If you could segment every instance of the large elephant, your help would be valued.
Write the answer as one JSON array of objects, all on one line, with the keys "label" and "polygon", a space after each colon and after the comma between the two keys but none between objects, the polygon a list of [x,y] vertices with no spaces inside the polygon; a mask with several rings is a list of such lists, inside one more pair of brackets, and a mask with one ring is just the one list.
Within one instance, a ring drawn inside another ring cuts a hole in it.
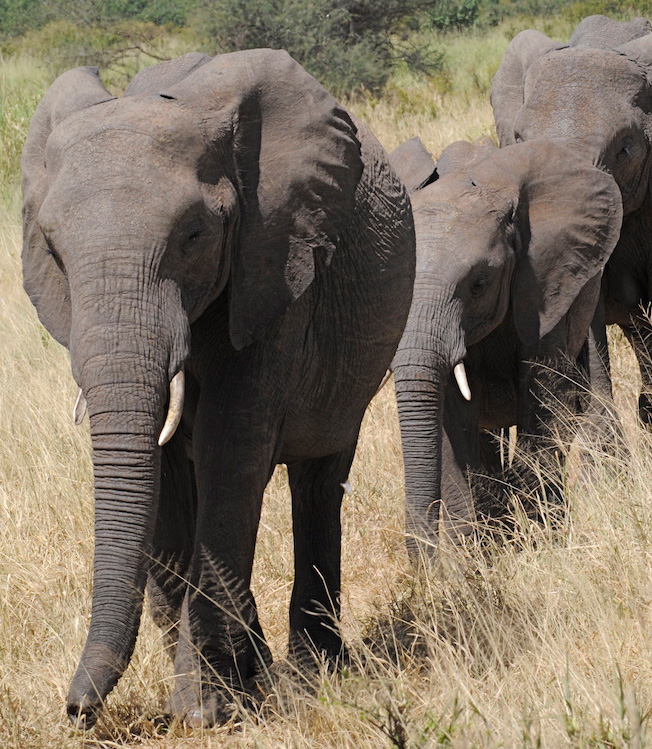
[{"label": "large elephant", "polygon": [[652,197],[650,187],[652,156],[652,27],[643,17],[627,22],[616,22],[601,16],[590,16],[579,24],[567,45],[554,42],[538,31],[529,30],[519,33],[508,46],[494,80],[491,97],[501,146],[534,139],[574,139],[577,153],[582,153],[586,161],[612,174],[621,189],[624,216],[621,237],[606,268],[602,293],[594,325],[598,346],[608,372],[605,324],[617,323],[633,345],[641,368],[643,392],[639,400],[639,412],[643,422],[652,423],[652,403],[649,394],[652,389],[652,327],[645,311],[652,301],[652,244],[650,238],[652,219]]},{"label": "large elephant", "polygon": [[491,473],[499,469],[495,444],[485,431],[518,425],[519,435],[528,435],[533,447],[543,451],[554,423],[547,390],[553,391],[559,407],[577,408],[576,379],[562,376],[582,353],[598,298],[603,269],[618,239],[622,216],[619,190],[613,178],[560,144],[540,141],[499,149],[460,141],[446,148],[436,165],[417,137],[396,148],[389,158],[411,193],[417,240],[417,267],[413,300],[406,328],[393,361],[405,468],[408,546],[413,556],[432,556],[442,529],[454,539],[470,532],[475,509],[465,470]]},{"label": "large elephant", "polygon": [[59,76],[40,103],[31,124],[23,155],[24,226],[23,283],[46,329],[70,351],[72,373],[81,390],[75,413],[78,422],[89,411],[95,490],[95,545],[91,623],[86,643],[67,698],[70,719],[89,727],[130,659],[137,634],[147,577],[155,619],[171,630],[176,675],[170,710],[192,725],[208,725],[221,718],[227,685],[240,686],[271,661],[249,586],[263,491],[277,463],[287,463],[292,496],[295,578],[290,607],[290,651],[301,656],[309,647],[337,659],[342,646],[336,626],[340,588],[340,505],[363,414],[392,359],[407,318],[414,275],[414,229],[409,199],[376,139],[331,98],[322,87],[283,51],[256,50],[211,57],[191,54],[137,74],[123,97],[111,96],[93,68],[77,68]]}]

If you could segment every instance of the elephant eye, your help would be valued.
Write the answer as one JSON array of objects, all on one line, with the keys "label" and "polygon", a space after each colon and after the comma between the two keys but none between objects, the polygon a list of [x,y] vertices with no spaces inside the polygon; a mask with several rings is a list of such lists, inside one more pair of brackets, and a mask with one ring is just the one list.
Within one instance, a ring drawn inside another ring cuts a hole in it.
[{"label": "elephant eye", "polygon": [[514,137],[514,141],[515,143],[519,143],[523,142],[522,136],[517,132],[515,132]]},{"label": "elephant eye", "polygon": [[487,277],[483,274],[475,278],[470,287],[471,295],[475,297],[479,296],[486,290],[487,282]]},{"label": "elephant eye", "polygon": [[184,249],[190,249],[195,245],[202,236],[204,230],[202,224],[198,221],[193,221],[187,229],[184,244]]},{"label": "elephant eye", "polygon": [[616,157],[617,160],[624,160],[630,157],[633,149],[633,144],[632,139],[628,138],[623,141],[620,149],[617,154]]}]

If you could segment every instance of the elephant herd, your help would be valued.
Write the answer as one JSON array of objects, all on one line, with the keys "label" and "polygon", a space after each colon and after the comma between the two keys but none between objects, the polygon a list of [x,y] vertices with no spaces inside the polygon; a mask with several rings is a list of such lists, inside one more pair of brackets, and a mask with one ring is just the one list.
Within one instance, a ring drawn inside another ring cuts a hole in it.
[{"label": "elephant herd", "polygon": [[[95,524],[92,611],[87,641],[68,694],[68,715],[77,726],[89,728],[132,657],[147,585],[154,620],[164,628],[176,675],[168,710],[191,726],[211,725],[224,718],[230,688],[244,689],[272,663],[249,585],[263,493],[277,463],[286,463],[292,498],[295,576],[290,605],[289,655],[303,663],[315,652],[337,662],[345,650],[336,626],[340,591],[340,505],[365,410],[389,367],[394,372],[405,467],[407,542],[414,558],[433,555],[442,532],[456,541],[473,530],[477,506],[469,475],[505,473],[493,433],[515,425],[523,450],[545,462],[556,426],[548,391],[575,412],[582,403],[606,440],[599,409],[611,392],[605,324],[618,323],[635,348],[646,390],[652,389],[652,329],[645,311],[651,300],[652,27],[644,18],[622,23],[594,15],[581,22],[565,46],[536,31],[522,31],[509,45],[493,82],[492,101],[500,144],[455,142],[435,161],[417,137],[387,155],[372,134],[283,51],[251,50],[216,56],[190,54],[138,72],[121,98],[108,93],[94,68],[71,69],[54,82],[35,111],[23,152],[23,283],[44,327],[69,350],[73,377],[80,388],[74,420],[89,416],[93,453]],[[577,371],[601,397],[579,398]],[[644,391],[639,409],[643,421],[652,421],[652,403]]]}]

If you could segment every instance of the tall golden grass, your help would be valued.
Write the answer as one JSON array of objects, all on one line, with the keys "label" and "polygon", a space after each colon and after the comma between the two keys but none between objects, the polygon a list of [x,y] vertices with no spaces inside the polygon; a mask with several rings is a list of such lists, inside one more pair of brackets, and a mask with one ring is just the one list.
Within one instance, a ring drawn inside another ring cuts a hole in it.
[{"label": "tall golden grass", "polygon": [[[75,395],[66,352],[45,333],[21,288],[19,214],[15,198],[0,215],[0,561],[0,746],[16,748],[101,746],[196,747],[247,746],[273,747],[580,746],[628,747],[647,746],[652,698],[652,499],[652,441],[633,418],[639,384],[632,355],[617,332],[611,335],[615,388],[630,451],[627,459],[611,452],[597,454],[592,479],[568,484],[569,516],[562,528],[519,520],[517,538],[445,556],[439,568],[417,577],[407,561],[403,537],[403,482],[399,436],[392,387],[386,386],[368,408],[351,477],[353,492],[343,505],[343,628],[352,660],[340,675],[323,672],[310,686],[283,666],[292,575],[290,501],[282,467],[276,472],[266,492],[253,580],[263,626],[280,667],[266,702],[256,711],[239,710],[230,725],[193,733],[160,720],[173,675],[160,635],[146,614],[133,661],[109,701],[98,726],[87,737],[70,729],[64,714],[65,694],[83,644],[90,611],[92,546],[92,479],[87,424],[75,429],[70,418]],[[389,149],[418,133],[436,155],[452,140],[493,133],[485,84],[448,93],[405,79],[386,100],[354,106]],[[508,40],[496,33],[492,66]]]}]

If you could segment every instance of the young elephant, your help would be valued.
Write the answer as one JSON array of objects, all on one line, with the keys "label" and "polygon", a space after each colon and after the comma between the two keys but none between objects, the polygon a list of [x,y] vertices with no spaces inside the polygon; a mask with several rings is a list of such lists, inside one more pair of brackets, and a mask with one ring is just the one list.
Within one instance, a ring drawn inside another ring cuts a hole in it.
[{"label": "young elephant", "polygon": [[263,492],[277,462],[287,463],[292,496],[296,580],[290,606],[290,649],[299,656],[309,647],[336,659],[342,644],[334,625],[340,593],[340,504],[364,411],[390,363],[407,319],[414,275],[414,229],[408,196],[375,138],[332,99],[320,85],[283,51],[257,50],[217,56],[189,55],[139,73],[121,99],[109,94],[93,68],[77,68],[56,79],[33,117],[23,155],[24,227],[23,282],[43,324],[70,352],[73,376],[81,388],[75,420],[89,412],[95,489],[95,545],[92,614],[86,645],[68,695],[70,719],[89,727],[130,659],[137,634],[147,576],[156,620],[170,628],[176,675],[171,711],[192,725],[209,725],[222,718],[228,685],[240,689],[271,660],[249,586]]},{"label": "young elephant", "polygon": [[[623,213],[617,184],[608,174],[591,166],[558,143],[534,142],[501,149],[458,141],[446,149],[436,165],[417,137],[396,148],[389,158],[411,193],[417,239],[417,269],[413,300],[407,326],[393,362],[405,465],[408,547],[414,555],[421,550],[432,554],[439,533],[440,507],[443,499],[445,527],[453,536],[469,533],[475,510],[463,472],[468,468],[489,471],[496,470],[495,450],[483,432],[517,425],[520,438],[527,437],[533,449],[543,450],[553,417],[546,406],[548,388],[572,408],[575,395],[562,373],[581,353],[597,301],[603,269],[618,238]],[[542,365],[561,374],[542,377]],[[464,399],[451,377],[454,372]]]}]

